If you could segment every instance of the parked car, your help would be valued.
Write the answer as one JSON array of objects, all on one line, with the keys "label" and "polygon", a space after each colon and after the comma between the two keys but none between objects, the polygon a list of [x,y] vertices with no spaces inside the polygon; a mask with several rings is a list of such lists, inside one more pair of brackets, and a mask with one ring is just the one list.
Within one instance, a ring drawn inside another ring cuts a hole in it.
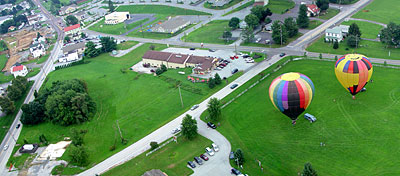
[{"label": "parked car", "polygon": [[304,118],[308,120],[312,123],[316,121],[317,119],[312,115],[308,113],[306,113],[305,115],[304,113]]},{"label": "parked car", "polygon": [[247,58],[250,57],[250,56],[246,54],[247,55],[243,55],[243,58]]},{"label": "parked car", "polygon": [[216,125],[211,122],[208,122],[207,125],[211,128],[216,129]]},{"label": "parked car", "polygon": [[201,153],[200,158],[201,158],[206,161],[210,160],[209,159],[206,155],[202,154]]},{"label": "parked car", "polygon": [[153,69],[151,69],[150,72],[153,73],[156,71]]},{"label": "parked car", "polygon": [[246,63],[254,63],[254,60],[247,60]]},{"label": "parked car", "polygon": [[19,128],[21,124],[17,124],[16,128],[18,129]]},{"label": "parked car", "polygon": [[236,59],[240,58],[236,55],[233,57]]},{"label": "parked car", "polygon": [[208,146],[205,150],[207,154],[210,154],[208,155],[213,156],[215,154]]},{"label": "parked car", "polygon": [[232,74],[234,74],[238,72],[238,69],[236,67],[232,72]]},{"label": "parked car", "polygon": [[220,151],[219,150],[218,144],[217,146],[214,142],[212,145],[213,150],[216,152]]},{"label": "parked car", "polygon": [[173,129],[171,133],[174,134],[179,133],[181,131],[180,127]]},{"label": "parked car", "polygon": [[195,162],[189,161],[188,160],[188,164],[191,168],[195,168],[197,166],[193,163]]},{"label": "parked car", "polygon": [[6,151],[8,149],[8,145],[5,145],[4,147],[4,151]]},{"label": "parked car", "polygon": [[197,104],[195,105],[193,105],[190,110],[192,110],[192,111],[198,108],[200,106]]},{"label": "parked car", "polygon": [[226,63],[222,63],[218,66],[224,66],[224,68],[227,64]]},{"label": "parked car", "polygon": [[194,157],[194,161],[195,160],[197,164],[202,165],[203,163],[203,161],[198,157]]},{"label": "parked car", "polygon": [[239,84],[234,84],[229,88],[233,89],[237,87],[238,85]]},{"label": "parked car", "polygon": [[213,70],[222,70],[222,68],[221,67],[217,67]]},{"label": "parked car", "polygon": [[215,50],[211,49],[208,50],[211,52],[215,52]]},{"label": "parked car", "polygon": [[195,50],[195,48],[190,48],[190,50]]},{"label": "parked car", "polygon": [[232,174],[236,175],[240,175],[242,173],[240,171],[234,168],[232,168],[231,171]]},{"label": "parked car", "polygon": [[229,159],[231,160],[234,159],[234,152],[232,150],[229,155]]},{"label": "parked car", "polygon": [[285,53],[282,53],[278,56],[282,57],[286,55]]}]

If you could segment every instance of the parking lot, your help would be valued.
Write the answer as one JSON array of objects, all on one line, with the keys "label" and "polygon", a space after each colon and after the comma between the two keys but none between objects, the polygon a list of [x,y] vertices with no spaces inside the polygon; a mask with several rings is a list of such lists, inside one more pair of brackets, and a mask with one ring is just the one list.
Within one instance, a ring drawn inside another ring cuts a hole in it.
[{"label": "parking lot", "polygon": [[225,67],[220,70],[213,70],[210,74],[204,75],[200,75],[196,74],[191,76],[193,76],[201,78],[207,78],[212,77],[217,73],[219,74],[221,78],[228,77],[232,76],[232,71],[236,69],[238,69],[238,71],[243,71],[249,69],[252,65],[253,67],[254,63],[247,63],[243,57],[239,55],[237,59],[232,60],[230,57],[235,56],[235,52],[234,51],[224,50],[216,50],[212,52],[208,50],[200,49],[191,50],[188,48],[168,48],[163,50],[163,51],[183,54],[191,54],[199,56],[207,56],[217,58],[219,58],[230,61]]}]

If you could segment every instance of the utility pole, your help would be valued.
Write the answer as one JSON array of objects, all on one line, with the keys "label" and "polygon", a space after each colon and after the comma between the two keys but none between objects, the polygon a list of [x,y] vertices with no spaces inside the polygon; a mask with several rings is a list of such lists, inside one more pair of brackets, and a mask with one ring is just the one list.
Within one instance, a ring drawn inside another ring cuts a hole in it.
[{"label": "utility pole", "polygon": [[235,46],[235,53],[237,56],[237,49],[236,42],[234,46]]},{"label": "utility pole", "polygon": [[182,106],[183,109],[184,106],[183,101],[181,93],[180,85],[178,85],[178,88],[181,102]]},{"label": "utility pole", "polygon": [[122,135],[122,131],[121,133],[120,127],[117,119],[116,121],[117,125],[120,135],[122,143],[124,140],[123,136]]},{"label": "utility pole", "polygon": [[281,43],[280,41],[281,47],[283,43],[283,39],[282,28],[283,24],[281,24],[280,27],[281,37],[280,35]]}]

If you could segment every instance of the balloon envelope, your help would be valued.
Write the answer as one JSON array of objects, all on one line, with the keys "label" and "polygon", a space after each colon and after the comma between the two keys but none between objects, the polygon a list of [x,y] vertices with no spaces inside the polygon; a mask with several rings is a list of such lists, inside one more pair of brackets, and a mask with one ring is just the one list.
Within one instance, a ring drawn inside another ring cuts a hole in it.
[{"label": "balloon envelope", "polygon": [[299,115],[304,112],[306,108],[310,105],[314,94],[314,86],[310,78],[300,73],[290,72],[291,73],[286,73],[274,79],[271,84],[269,88],[269,95],[272,102],[275,107],[292,120],[296,120]]},{"label": "balloon envelope", "polygon": [[371,77],[373,72],[373,67],[371,63],[367,57],[363,55],[357,54],[348,54],[343,56],[336,61],[335,68],[335,73],[338,80],[342,85],[345,88],[353,95],[355,95],[367,84]]}]

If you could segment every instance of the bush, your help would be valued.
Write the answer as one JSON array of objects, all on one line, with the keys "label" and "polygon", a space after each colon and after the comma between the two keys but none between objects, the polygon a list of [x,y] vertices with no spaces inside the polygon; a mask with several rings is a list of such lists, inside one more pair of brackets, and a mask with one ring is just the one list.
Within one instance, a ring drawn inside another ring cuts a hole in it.
[{"label": "bush", "polygon": [[113,145],[109,147],[110,152],[111,151],[114,151],[116,148],[115,144],[113,144]]},{"label": "bush", "polygon": [[158,143],[154,141],[150,143],[151,149],[152,150],[153,150],[159,147]]}]

